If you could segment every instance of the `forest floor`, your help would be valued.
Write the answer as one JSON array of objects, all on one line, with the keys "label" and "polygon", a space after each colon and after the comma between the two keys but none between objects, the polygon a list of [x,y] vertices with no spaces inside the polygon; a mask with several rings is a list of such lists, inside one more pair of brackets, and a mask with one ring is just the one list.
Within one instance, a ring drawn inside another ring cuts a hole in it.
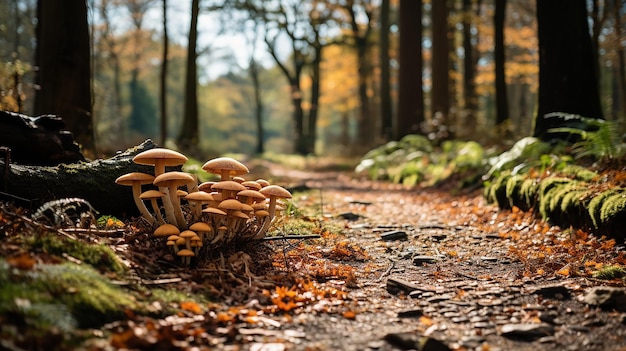
[{"label": "forest floor", "polygon": [[[150,316],[128,311],[125,318],[88,331],[89,338],[80,348],[90,350],[240,350],[263,351],[315,350],[584,350],[626,350],[626,282],[622,277],[597,275],[605,267],[626,264],[625,246],[579,231],[551,226],[529,212],[501,210],[484,202],[480,190],[454,194],[448,189],[407,189],[398,185],[355,178],[352,174],[334,171],[307,172],[274,170],[271,175],[275,182],[292,189],[299,219],[295,225],[286,220],[279,229],[280,234],[319,234],[319,239],[295,240],[269,240],[253,246],[233,249],[211,262],[199,262],[190,268],[179,268],[171,257],[154,253],[155,247],[147,247],[140,229],[116,238],[105,239],[133,269],[132,276],[117,277],[120,285],[141,282],[190,294],[189,300],[174,302],[175,313],[165,315],[157,300],[152,304],[157,312]],[[19,342],[1,341],[0,350],[20,349]],[[207,302],[192,299],[198,295],[212,296]],[[6,256],[16,253],[5,247],[0,252]]]}]

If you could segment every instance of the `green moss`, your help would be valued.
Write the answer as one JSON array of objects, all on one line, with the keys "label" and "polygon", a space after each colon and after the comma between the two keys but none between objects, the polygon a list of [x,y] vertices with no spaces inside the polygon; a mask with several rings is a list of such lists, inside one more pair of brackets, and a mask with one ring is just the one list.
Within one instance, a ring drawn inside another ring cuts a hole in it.
[{"label": "green moss", "polygon": [[599,270],[593,273],[593,277],[598,279],[609,280],[626,277],[626,271],[623,267],[615,265],[606,265]]},{"label": "green moss", "polygon": [[136,305],[134,299],[121,289],[110,284],[107,279],[89,266],[69,263],[55,265],[51,264],[36,265],[33,269],[25,271],[11,270],[4,260],[0,260],[0,293],[0,312],[16,314],[36,328],[54,325],[66,329],[72,329],[75,325],[83,328],[99,326],[107,322],[123,317],[123,311],[127,308],[134,309]]},{"label": "green moss", "polygon": [[[537,194],[538,205],[540,214],[543,219],[549,221],[554,219],[554,216],[551,216],[551,204],[556,194],[561,192],[565,188],[573,182],[569,178],[554,177],[550,177],[543,180],[539,183],[539,188]],[[554,201],[560,202],[560,198]]]},{"label": "green moss", "polygon": [[506,185],[506,196],[511,207],[520,205],[521,200],[521,191],[520,193],[522,183],[528,178],[524,175],[517,174],[512,176],[507,180]]},{"label": "green moss", "polygon": [[622,192],[606,197],[601,206],[600,215],[600,219],[601,223],[608,223],[613,219],[618,216],[626,210],[626,193]]},{"label": "green moss", "polygon": [[601,215],[602,208],[605,199],[612,196],[617,194],[621,194],[622,190],[620,189],[612,189],[603,192],[599,194],[592,198],[588,205],[588,211],[589,215],[592,220],[593,225],[596,229],[600,227],[602,222]]},{"label": "green moss", "polygon": [[587,182],[591,181],[599,175],[595,172],[590,170],[584,167],[577,165],[568,164],[561,169],[560,172],[562,174],[569,177],[573,177],[574,179]]},{"label": "green moss", "polygon": [[586,189],[579,187],[572,190],[563,195],[563,197],[560,203],[560,211],[564,214],[569,214],[576,213],[576,208],[582,208],[582,204],[580,200],[581,198],[587,191]]},{"label": "green moss", "polygon": [[511,176],[511,171],[505,171],[496,178],[493,182],[489,184],[486,195],[486,198],[489,203],[496,203],[499,207],[504,208],[510,208],[510,206],[506,194],[506,185],[508,180]]},{"label": "green moss", "polygon": [[26,243],[35,250],[40,250],[49,254],[60,256],[66,254],[82,261],[83,262],[93,266],[100,270],[118,273],[119,274],[123,273],[125,270],[117,256],[108,246],[99,244],[91,244],[85,242],[57,236],[55,234],[43,233],[44,234],[31,236],[26,239]]},{"label": "green moss", "polygon": [[533,207],[536,201],[536,195],[538,188],[538,184],[536,179],[532,178],[526,178],[522,183],[519,190],[520,194],[523,199],[523,205],[522,209],[527,210]]}]

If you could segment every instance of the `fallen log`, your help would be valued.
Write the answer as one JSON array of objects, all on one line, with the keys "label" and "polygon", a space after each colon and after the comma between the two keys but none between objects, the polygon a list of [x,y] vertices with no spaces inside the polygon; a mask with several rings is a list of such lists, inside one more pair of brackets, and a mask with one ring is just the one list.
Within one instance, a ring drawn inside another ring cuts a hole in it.
[{"label": "fallen log", "polygon": [[0,159],[0,199],[17,202],[33,210],[45,202],[56,199],[78,197],[86,200],[102,215],[112,215],[124,218],[130,216],[135,216],[139,214],[134,202],[131,188],[115,184],[115,180],[121,175],[132,172],[139,172],[154,174],[154,167],[135,164],[131,159],[139,153],[157,146],[149,139],[141,144],[107,159],[100,159],[89,162],[82,162],[66,164],[61,164],[57,166],[36,166],[12,164],[6,164],[5,160]]},{"label": "fallen log", "polygon": [[34,117],[6,111],[0,111],[0,146],[11,148],[11,159],[18,164],[53,166],[62,163],[73,163],[85,160],[80,151],[79,145],[75,142],[71,133],[63,129],[65,125],[61,117],[53,115],[43,115]]}]

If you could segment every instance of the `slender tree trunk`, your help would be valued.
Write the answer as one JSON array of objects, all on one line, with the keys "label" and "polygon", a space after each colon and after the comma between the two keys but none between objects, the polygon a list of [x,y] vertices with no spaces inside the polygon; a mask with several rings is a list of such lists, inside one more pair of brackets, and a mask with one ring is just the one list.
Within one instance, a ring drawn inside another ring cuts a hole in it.
[{"label": "slender tree trunk", "polygon": [[408,134],[420,133],[420,127],[424,120],[424,99],[422,86],[423,82],[422,73],[423,66],[422,47],[422,0],[400,0],[399,11],[399,77],[397,123],[393,138],[399,139]]},{"label": "slender tree trunk", "polygon": [[568,126],[569,121],[556,118],[546,118],[545,115],[554,112],[560,112],[581,115],[590,118],[603,118],[599,95],[591,40],[587,19],[586,0],[555,0],[545,1],[537,0],[537,12],[539,47],[539,96],[537,113],[535,123],[534,135],[546,139],[553,137],[548,130],[552,128],[562,126]]},{"label": "slender tree trunk", "polygon": [[463,19],[463,32],[462,30],[464,55],[463,60],[463,87],[464,109],[464,122],[465,128],[464,132],[468,135],[473,135],[476,128],[476,118],[477,102],[475,90],[475,68],[474,47],[472,43],[472,28],[473,22],[472,0],[463,0],[463,7],[462,11]]},{"label": "slender tree trunk", "polygon": [[372,136],[373,122],[372,124],[369,101],[369,98],[367,94],[369,71],[369,61],[367,57],[367,44],[365,39],[361,38],[356,38],[357,53],[358,87],[359,105],[358,130],[358,138],[357,138],[359,145],[368,148],[373,144]]},{"label": "slender tree trunk", "polygon": [[196,65],[197,53],[196,49],[197,43],[197,26],[199,11],[199,0],[192,0],[192,13],[188,41],[187,62],[185,88],[185,102],[184,109],[183,124],[177,140],[180,147],[187,150],[191,150],[197,146],[199,137],[198,128],[197,82],[197,63]]},{"label": "slender tree trunk", "polygon": [[39,0],[37,12],[37,35],[36,64],[38,68],[36,80],[40,88],[35,97],[35,114],[55,114],[62,117],[67,127],[82,146],[84,150],[95,154],[95,141],[92,118],[90,51],[89,29],[87,19],[87,6],[85,1],[77,1],[70,4],[62,0]]},{"label": "slender tree trunk", "polygon": [[431,101],[432,117],[434,118],[437,114],[441,114],[444,120],[447,120],[449,109],[449,61],[448,14],[447,0],[440,0],[431,2],[432,7],[431,11],[432,17],[432,78]]},{"label": "slender tree trunk", "polygon": [[[621,104],[621,108],[622,118],[626,118],[626,55],[624,45],[616,48],[617,52],[616,77],[617,83],[617,93],[615,94],[618,105]],[[624,38],[624,28],[623,28],[619,4],[623,3],[616,0],[613,4],[614,26],[615,31],[620,38]]]},{"label": "slender tree trunk", "polygon": [[393,123],[391,91],[390,56],[389,20],[390,0],[382,0],[380,12],[380,75],[380,96],[381,130],[381,136],[383,140],[388,140],[392,138],[393,132]]},{"label": "slender tree trunk", "polygon": [[505,58],[504,35],[504,25],[507,0],[496,0],[495,3],[494,26],[494,36],[495,46],[494,50],[495,72],[495,85],[496,107],[496,119],[495,124],[499,126],[506,122],[509,118],[507,91],[505,72]]},{"label": "slender tree trunk", "polygon": [[315,47],[316,53],[311,66],[311,96],[310,98],[311,106],[309,110],[308,127],[306,140],[307,154],[313,154],[315,151],[315,143],[317,139],[317,121],[319,108],[318,107],[320,91],[321,68],[320,70],[321,61],[322,47]]},{"label": "slender tree trunk", "polygon": [[167,0],[162,0],[163,40],[162,65],[160,75],[160,112],[161,116],[160,123],[160,136],[162,146],[166,145],[168,120],[167,111],[167,82],[168,60],[169,43],[167,17]]},{"label": "slender tree trunk", "polygon": [[255,107],[255,119],[257,131],[256,143],[255,152],[258,154],[264,154],[264,140],[263,117],[264,105],[261,96],[261,91],[258,67],[257,63],[253,56],[251,56],[248,71],[249,69],[249,74],[252,81]]}]

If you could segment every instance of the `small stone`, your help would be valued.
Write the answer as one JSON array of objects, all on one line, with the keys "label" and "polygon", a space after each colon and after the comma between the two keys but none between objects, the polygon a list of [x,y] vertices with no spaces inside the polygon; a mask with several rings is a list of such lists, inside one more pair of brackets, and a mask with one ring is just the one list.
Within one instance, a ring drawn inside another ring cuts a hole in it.
[{"label": "small stone", "polygon": [[418,255],[420,256],[415,256],[413,259],[413,264],[417,266],[420,266],[424,264],[425,263],[435,263],[437,260],[437,258],[433,256]]},{"label": "small stone", "polygon": [[548,324],[543,323],[539,324],[527,323],[522,324],[506,324],[502,326],[500,330],[500,334],[505,337],[513,339],[517,339],[529,341],[533,341],[538,339],[542,337],[549,336],[553,335],[554,331],[554,327]]},{"label": "small stone", "polygon": [[384,339],[390,344],[402,350],[409,350],[411,349],[423,351],[452,351],[449,347],[440,341],[431,337],[423,336],[409,332],[403,332],[401,333],[392,333],[385,335]]},{"label": "small stone", "polygon": [[569,299],[571,296],[570,292],[568,288],[562,285],[548,285],[546,286],[542,286],[531,292],[533,293],[542,296],[545,298],[554,298],[560,300]]},{"label": "small stone", "polygon": [[350,212],[345,212],[337,215],[337,217],[347,220],[351,221],[355,221],[361,218],[363,216]]},{"label": "small stone", "polygon": [[380,236],[382,241],[394,241],[401,240],[403,241],[408,239],[408,234],[404,231],[398,230],[394,230],[392,231],[388,231],[381,234]]},{"label": "small stone", "polygon": [[583,298],[583,302],[591,305],[595,305],[607,309],[614,309],[621,312],[626,312],[626,289],[622,288],[598,286],[591,289],[589,291]]},{"label": "small stone", "polygon": [[413,318],[420,317],[424,315],[423,311],[420,309],[413,309],[411,310],[401,311],[396,315],[400,318]]},{"label": "small stone", "polygon": [[488,262],[497,262],[498,260],[498,258],[493,256],[482,256],[479,258],[483,261]]}]

